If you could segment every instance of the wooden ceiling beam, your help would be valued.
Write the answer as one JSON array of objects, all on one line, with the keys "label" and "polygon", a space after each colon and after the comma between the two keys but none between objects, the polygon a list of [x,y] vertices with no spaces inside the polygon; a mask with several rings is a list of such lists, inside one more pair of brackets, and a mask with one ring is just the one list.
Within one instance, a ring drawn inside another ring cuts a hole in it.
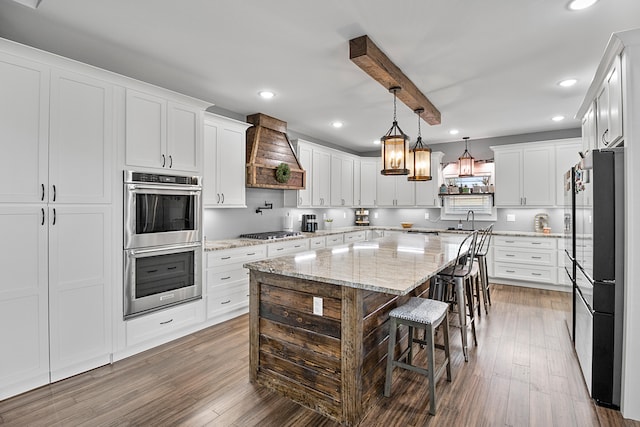
[{"label": "wooden ceiling beam", "polygon": [[375,45],[367,35],[363,35],[349,41],[350,51],[350,59],[363,70],[388,90],[394,87],[399,87],[402,89],[396,93],[397,97],[413,111],[420,109],[424,110],[419,116],[430,125],[437,125],[441,123],[441,113],[404,73]]}]

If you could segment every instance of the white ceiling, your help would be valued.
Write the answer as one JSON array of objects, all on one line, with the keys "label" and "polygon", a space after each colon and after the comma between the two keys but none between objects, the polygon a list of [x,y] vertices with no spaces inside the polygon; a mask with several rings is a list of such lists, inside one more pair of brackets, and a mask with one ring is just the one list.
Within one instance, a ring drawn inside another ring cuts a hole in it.
[{"label": "white ceiling", "polygon": [[[640,26],[640,0],[601,0],[590,9],[574,12],[567,10],[568,0],[315,0],[43,0],[36,10],[9,0],[0,0],[0,36],[33,46],[215,103],[219,107],[244,115],[261,112],[288,122],[289,129],[360,153],[377,149],[371,142],[386,133],[392,122],[392,95],[349,60],[348,40],[366,33],[442,112],[442,125],[431,127],[422,121],[422,135],[428,143],[459,141],[463,135],[474,139],[580,127],[579,121],[573,118],[587,90],[611,33]],[[415,140],[417,133],[417,117],[403,104],[398,101],[398,120],[401,128]],[[578,84],[571,88],[560,88],[556,82],[569,77],[578,78]],[[256,95],[263,89],[274,90],[278,96],[267,102]],[[333,120],[343,120],[344,128],[336,129],[330,125]],[[556,114],[568,117],[561,123],[550,121]],[[457,137],[448,134],[453,127],[461,131]]]}]

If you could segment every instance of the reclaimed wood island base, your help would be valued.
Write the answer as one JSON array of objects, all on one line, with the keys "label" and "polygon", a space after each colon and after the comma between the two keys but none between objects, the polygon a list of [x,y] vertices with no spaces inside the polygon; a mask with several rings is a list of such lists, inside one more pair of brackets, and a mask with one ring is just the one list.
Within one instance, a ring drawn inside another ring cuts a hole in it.
[{"label": "reclaimed wood island base", "polygon": [[[245,264],[250,270],[250,381],[275,390],[292,400],[346,425],[357,425],[371,405],[383,395],[389,329],[388,311],[406,302],[411,296],[425,296],[431,279],[439,271],[455,262],[461,236],[442,237],[429,235],[400,235],[368,242],[357,243]],[[400,352],[400,342],[406,347],[406,331],[399,335],[396,351]]]}]

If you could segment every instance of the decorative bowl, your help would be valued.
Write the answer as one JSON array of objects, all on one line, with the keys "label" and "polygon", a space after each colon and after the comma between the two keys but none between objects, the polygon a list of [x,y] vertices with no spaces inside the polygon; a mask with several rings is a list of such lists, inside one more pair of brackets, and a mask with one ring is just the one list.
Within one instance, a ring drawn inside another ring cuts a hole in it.
[{"label": "decorative bowl", "polygon": [[412,227],[413,223],[407,222],[402,222],[401,224],[402,228],[403,228],[407,229]]}]

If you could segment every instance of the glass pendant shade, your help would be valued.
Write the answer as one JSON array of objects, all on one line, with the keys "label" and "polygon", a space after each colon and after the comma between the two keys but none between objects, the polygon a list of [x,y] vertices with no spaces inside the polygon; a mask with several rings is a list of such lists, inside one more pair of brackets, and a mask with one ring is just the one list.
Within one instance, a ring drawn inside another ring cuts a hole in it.
[{"label": "glass pendant shade", "polygon": [[396,92],[401,88],[394,87],[389,90],[394,94],[394,120],[392,126],[386,134],[381,138],[383,167],[381,171],[381,175],[408,175],[409,171],[406,166],[406,145],[409,138],[402,131],[398,125],[396,118]]},{"label": "glass pendant shade", "polygon": [[425,110],[419,109],[415,111],[418,116],[418,136],[415,146],[409,150],[407,158],[407,163],[410,170],[408,180],[411,181],[428,181],[432,179],[431,172],[431,154],[432,150],[425,145],[423,143],[420,130],[420,114]]},{"label": "glass pendant shade", "polygon": [[459,157],[458,161],[458,165],[459,177],[469,177],[474,175],[474,167],[475,159],[472,157],[467,148],[467,142],[469,138],[465,136],[465,150],[461,157]]}]

